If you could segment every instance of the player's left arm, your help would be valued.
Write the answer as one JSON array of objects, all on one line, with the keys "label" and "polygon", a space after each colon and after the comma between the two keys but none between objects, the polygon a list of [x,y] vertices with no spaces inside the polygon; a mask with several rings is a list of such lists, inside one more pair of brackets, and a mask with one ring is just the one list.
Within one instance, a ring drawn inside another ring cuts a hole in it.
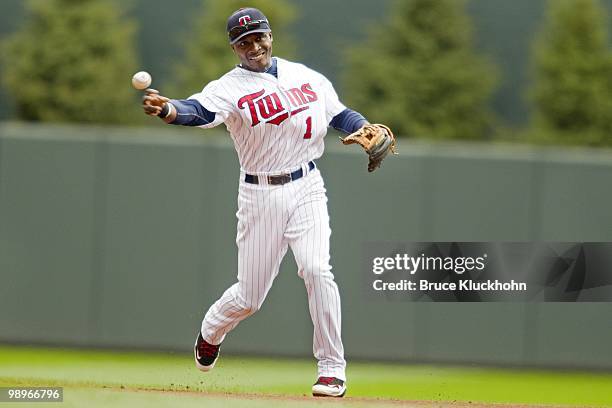
[{"label": "player's left arm", "polygon": [[359,143],[369,156],[368,171],[371,172],[378,168],[389,152],[396,154],[396,141],[392,131],[387,126],[379,124],[370,124],[360,113],[348,108],[341,103],[331,84],[327,80],[327,114],[332,117],[328,125],[349,135],[344,138],[340,138],[343,144]]},{"label": "player's left arm", "polygon": [[340,100],[332,84],[325,76],[318,74],[320,79],[321,79],[320,86],[324,95],[325,108],[329,126],[341,132],[348,134],[353,133],[365,125],[369,123],[362,114],[345,106]]},{"label": "player's left arm", "polygon": [[365,125],[369,123],[362,114],[349,108],[347,108],[332,118],[329,124],[329,126],[341,132],[348,134],[354,133]]}]

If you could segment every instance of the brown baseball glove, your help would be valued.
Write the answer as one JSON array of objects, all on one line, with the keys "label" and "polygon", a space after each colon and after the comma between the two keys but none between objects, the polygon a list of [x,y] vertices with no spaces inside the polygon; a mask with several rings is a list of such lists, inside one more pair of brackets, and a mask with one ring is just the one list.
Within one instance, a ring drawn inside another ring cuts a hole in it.
[{"label": "brown baseball glove", "polygon": [[395,137],[391,130],[386,126],[381,124],[367,124],[357,131],[344,138],[339,138],[345,146],[346,145],[357,143],[361,145],[369,156],[368,172],[371,172],[378,168],[390,151],[394,154],[397,154],[395,149],[396,143]]}]

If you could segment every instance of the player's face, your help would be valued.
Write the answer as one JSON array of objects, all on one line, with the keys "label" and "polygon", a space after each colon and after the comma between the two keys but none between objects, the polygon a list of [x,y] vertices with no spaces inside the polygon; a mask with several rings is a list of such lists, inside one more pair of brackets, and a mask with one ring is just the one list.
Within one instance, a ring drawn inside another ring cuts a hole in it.
[{"label": "player's face", "polygon": [[273,38],[271,33],[253,33],[242,38],[235,44],[231,46],[240,60],[242,67],[257,72],[264,72],[271,64]]}]

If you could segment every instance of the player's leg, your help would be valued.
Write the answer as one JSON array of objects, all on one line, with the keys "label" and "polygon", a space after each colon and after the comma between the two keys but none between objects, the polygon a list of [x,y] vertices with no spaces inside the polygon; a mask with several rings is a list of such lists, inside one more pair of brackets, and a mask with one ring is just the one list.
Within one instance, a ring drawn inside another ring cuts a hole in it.
[{"label": "player's leg", "polygon": [[224,340],[227,333],[236,327],[242,320],[256,312],[261,306],[278,272],[281,261],[287,249],[283,234],[286,223],[283,198],[278,189],[273,189],[262,186],[245,186],[241,183],[238,200],[239,204],[237,234],[236,242],[238,247],[238,281],[224,292],[222,296],[210,307],[202,322],[201,333],[205,344],[218,345]]},{"label": "player's leg", "polygon": [[288,221],[288,227],[285,233],[295,257],[299,276],[303,278],[307,290],[310,314],[314,325],[313,352],[318,361],[318,371],[321,378],[339,379],[343,383],[338,387],[331,387],[332,393],[337,389],[337,397],[344,393],[345,369],[344,351],[341,336],[341,308],[339,292],[332,273],[330,264],[329,243],[331,233],[327,205],[327,199],[323,182],[319,172],[315,172],[303,180],[302,186],[295,184],[295,194],[298,199],[298,204],[293,210]]},{"label": "player's leg", "polygon": [[223,295],[211,306],[206,314],[202,323],[202,332],[205,339],[212,344],[220,344],[224,339],[226,334],[236,327],[240,321],[253,314],[260,308],[278,272],[281,261],[288,247],[281,248],[269,253],[270,257],[263,257],[259,260],[248,259],[259,251],[252,246],[253,241],[246,241],[243,248],[239,249],[238,270],[238,281],[225,291]]}]

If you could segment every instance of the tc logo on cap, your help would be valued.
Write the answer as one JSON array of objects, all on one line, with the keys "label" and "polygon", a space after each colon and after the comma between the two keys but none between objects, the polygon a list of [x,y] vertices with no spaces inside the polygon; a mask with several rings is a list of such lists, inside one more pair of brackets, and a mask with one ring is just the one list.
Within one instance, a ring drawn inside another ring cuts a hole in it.
[{"label": "tc logo on cap", "polygon": [[248,15],[246,15],[239,18],[239,22],[240,26],[244,26],[250,22],[251,21],[251,17]]}]

